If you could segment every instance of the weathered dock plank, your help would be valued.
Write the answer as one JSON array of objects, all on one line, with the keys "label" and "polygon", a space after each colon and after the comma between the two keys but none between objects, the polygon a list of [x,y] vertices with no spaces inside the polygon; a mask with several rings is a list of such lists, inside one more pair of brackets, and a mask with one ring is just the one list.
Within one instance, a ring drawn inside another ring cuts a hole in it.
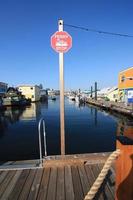
[{"label": "weathered dock plank", "polygon": [[12,172],[8,172],[8,174],[7,174],[5,179],[4,177],[4,179],[0,186],[0,198],[1,198],[8,185],[12,179],[16,172],[17,171],[10,171]]},{"label": "weathered dock plank", "polygon": [[64,180],[65,182],[64,175],[64,167],[59,167],[57,173],[57,189],[56,196],[56,200],[64,200],[65,198],[65,191],[64,188],[65,190],[65,185]]},{"label": "weathered dock plank", "polygon": [[[17,200],[22,190],[27,178],[29,174],[30,170],[23,170],[18,180],[14,186],[14,187],[9,197],[7,198],[10,200]],[[9,174],[11,172],[10,170]]]},{"label": "weathered dock plank", "polygon": [[71,167],[69,166],[65,166],[65,178],[64,176],[65,180],[65,192],[66,190],[65,195],[66,195],[65,198],[67,200],[71,200],[69,199],[74,200],[74,191],[72,177]]},{"label": "weathered dock plank", "polygon": [[84,196],[86,195],[89,190],[90,186],[87,176],[84,165],[80,165],[82,166],[78,166],[79,174],[81,182],[81,184]]},{"label": "weathered dock plank", "polygon": [[72,171],[72,177],[74,188],[74,192],[75,198],[76,200],[80,200],[83,199],[83,192],[80,179],[79,174],[77,167],[78,166],[73,166],[71,167]]},{"label": "weathered dock plank", "polygon": [[4,171],[2,172],[1,170],[0,177],[0,185],[5,178],[8,173],[8,171]]},{"label": "weathered dock plank", "polygon": [[35,200],[37,197],[38,191],[40,186],[43,170],[44,169],[40,169],[39,171],[38,169],[35,175],[35,177],[33,181],[29,195],[27,199],[28,200]]},{"label": "weathered dock plank", "polygon": [[39,189],[37,199],[39,200],[43,200],[41,199],[46,200],[47,196],[47,194],[49,183],[50,171],[51,173],[51,168],[46,168],[42,170],[44,171],[43,172],[42,179],[41,180]]},{"label": "weathered dock plank", "polygon": [[22,172],[22,170],[18,170],[20,171],[16,171],[16,172],[12,179],[6,188],[1,197],[1,199],[5,199],[3,200],[8,199],[8,197],[12,191],[14,187],[14,185],[15,185],[17,181],[20,176],[20,175]]},{"label": "weathered dock plank", "polygon": [[57,168],[53,167],[52,166],[49,180],[48,191],[47,196],[47,200],[55,200],[56,194],[57,180]]},{"label": "weathered dock plank", "polygon": [[23,200],[27,199],[30,192],[32,183],[33,183],[34,177],[37,171],[38,170],[32,169],[34,170],[30,170],[30,172],[28,176],[28,178],[27,178],[22,191],[21,192],[19,196],[19,200]]}]

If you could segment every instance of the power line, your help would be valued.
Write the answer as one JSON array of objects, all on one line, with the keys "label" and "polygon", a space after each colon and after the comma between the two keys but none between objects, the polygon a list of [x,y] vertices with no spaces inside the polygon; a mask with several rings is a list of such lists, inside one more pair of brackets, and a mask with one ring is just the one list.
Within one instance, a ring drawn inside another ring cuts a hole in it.
[{"label": "power line", "polygon": [[111,35],[125,37],[131,37],[129,38],[133,37],[133,35],[125,34],[118,33],[110,32],[99,30],[87,28],[74,25],[68,24],[64,24],[64,26],[66,26],[78,29],[90,32],[94,32],[102,34],[106,34]]}]

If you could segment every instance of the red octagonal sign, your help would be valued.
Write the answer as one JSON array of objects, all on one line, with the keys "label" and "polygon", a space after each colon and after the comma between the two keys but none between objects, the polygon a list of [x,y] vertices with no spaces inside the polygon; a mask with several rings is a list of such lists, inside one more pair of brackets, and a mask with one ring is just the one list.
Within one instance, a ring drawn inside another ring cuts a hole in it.
[{"label": "red octagonal sign", "polygon": [[72,46],[72,38],[67,32],[63,31],[58,31],[54,33],[51,37],[51,45],[54,50],[59,53],[64,53],[68,51]]}]

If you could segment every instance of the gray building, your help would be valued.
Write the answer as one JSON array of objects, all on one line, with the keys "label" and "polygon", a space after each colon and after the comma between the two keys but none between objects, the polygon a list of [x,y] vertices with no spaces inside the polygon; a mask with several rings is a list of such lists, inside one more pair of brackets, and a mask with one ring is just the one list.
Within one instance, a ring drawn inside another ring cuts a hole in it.
[{"label": "gray building", "polygon": [[2,96],[6,93],[8,86],[8,84],[3,82],[0,82],[0,96]]}]

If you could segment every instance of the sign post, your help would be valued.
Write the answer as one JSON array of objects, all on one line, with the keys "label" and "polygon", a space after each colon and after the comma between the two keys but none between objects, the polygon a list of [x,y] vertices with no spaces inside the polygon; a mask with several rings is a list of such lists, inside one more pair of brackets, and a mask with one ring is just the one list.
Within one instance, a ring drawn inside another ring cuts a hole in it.
[{"label": "sign post", "polygon": [[[61,136],[61,155],[65,155],[65,126],[64,111],[64,56],[63,52],[60,52],[59,55],[59,65],[60,81],[60,130],[61,134],[60,132]],[[62,32],[63,30],[63,20],[59,20],[58,23],[59,32]]]},{"label": "sign post", "polygon": [[71,48],[72,44],[72,39],[70,35],[67,32],[63,31],[63,20],[59,20],[58,23],[58,32],[52,35],[51,40],[51,45],[54,50],[59,53],[59,65],[60,83],[60,125],[61,143],[61,155],[65,155],[65,128],[64,111],[64,53],[68,51]]}]

